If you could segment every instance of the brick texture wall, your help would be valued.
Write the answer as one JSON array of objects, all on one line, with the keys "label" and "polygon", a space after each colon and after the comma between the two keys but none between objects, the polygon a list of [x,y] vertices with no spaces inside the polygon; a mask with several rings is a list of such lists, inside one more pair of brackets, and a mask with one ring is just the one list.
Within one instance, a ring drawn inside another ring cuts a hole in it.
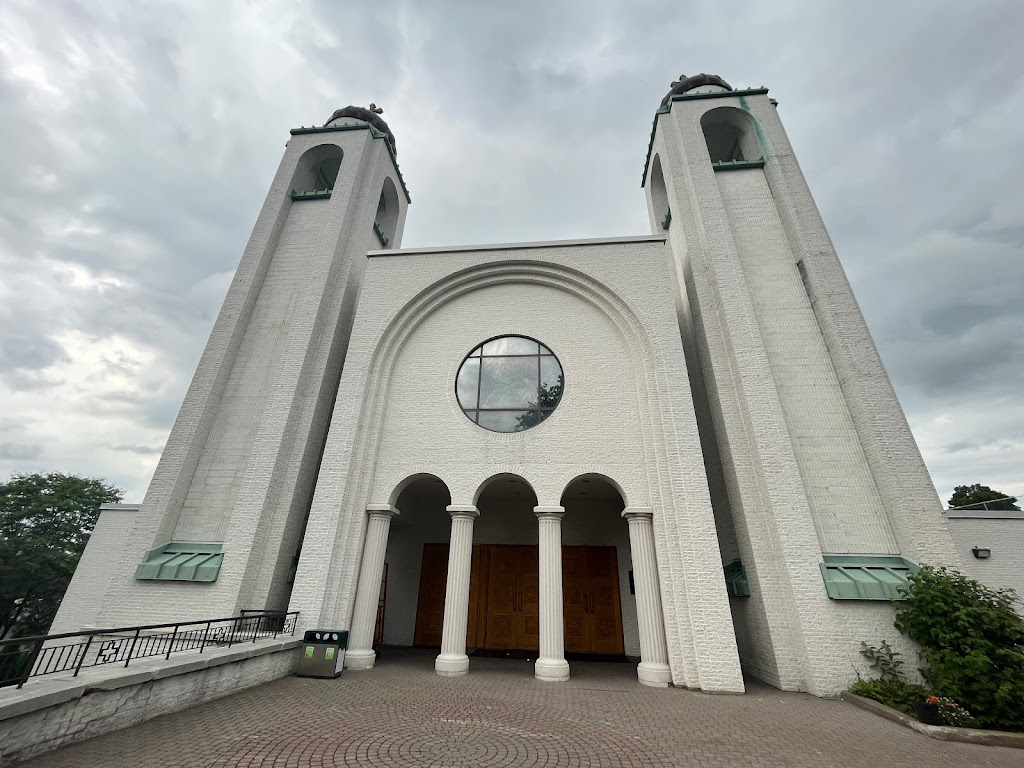
[{"label": "brick texture wall", "polygon": [[[292,603],[308,620],[346,627],[350,619],[368,504],[392,504],[405,477],[426,471],[444,480],[454,504],[471,504],[488,478],[503,471],[520,475],[534,488],[540,505],[557,505],[568,482],[582,473],[603,473],[623,489],[627,506],[652,508],[673,679],[681,685],[712,690],[742,690],[714,522],[678,328],[664,242],[638,240],[629,242],[415,252],[373,257],[368,268],[304,542]],[[507,333],[536,337],[556,352],[565,372],[565,393],[556,412],[539,426],[522,433],[498,434],[478,428],[463,415],[455,399],[455,375],[465,355],[485,339]]]}]

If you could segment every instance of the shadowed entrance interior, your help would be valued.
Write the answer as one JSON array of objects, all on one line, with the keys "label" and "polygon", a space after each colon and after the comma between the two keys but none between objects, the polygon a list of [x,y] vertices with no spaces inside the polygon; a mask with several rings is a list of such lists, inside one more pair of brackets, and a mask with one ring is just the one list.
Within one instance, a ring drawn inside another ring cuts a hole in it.
[{"label": "shadowed entrance interior", "polygon": [[[538,548],[533,493],[522,479],[511,475],[494,477],[477,501],[481,514],[475,528],[470,585],[467,648],[482,651],[537,652],[539,644]],[[618,492],[601,479],[585,477],[571,483],[563,500],[567,504],[566,543],[562,548],[565,651],[572,654],[595,654],[621,657],[624,653],[621,568],[629,566],[628,550],[622,551],[626,526],[619,516],[623,507]],[[423,542],[413,644],[435,648],[441,643],[448,558],[447,543]]]}]

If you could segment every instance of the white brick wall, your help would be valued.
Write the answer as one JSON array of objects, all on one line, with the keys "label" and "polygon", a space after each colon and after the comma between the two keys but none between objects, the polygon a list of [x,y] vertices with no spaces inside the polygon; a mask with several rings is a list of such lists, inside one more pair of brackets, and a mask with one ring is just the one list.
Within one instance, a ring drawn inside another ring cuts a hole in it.
[{"label": "white brick wall", "polygon": [[[533,486],[541,505],[558,504],[565,486],[580,473],[597,472],[612,478],[624,489],[627,505],[652,508],[673,679],[679,684],[713,690],[742,689],[716,535],[679,335],[663,242],[640,241],[540,247],[517,246],[375,256],[369,265],[307,529],[291,606],[309,622],[348,626],[364,532],[366,504],[392,503],[396,486],[409,475],[427,471],[445,480],[454,504],[470,504],[488,478],[501,471],[519,474]],[[529,432],[503,435],[486,431],[469,422],[455,402],[454,379],[464,355],[488,337],[515,332],[540,339],[558,355],[566,375],[565,395],[553,416]]]},{"label": "white brick wall", "polygon": [[[671,113],[659,117],[651,159],[659,158],[673,221],[669,233],[683,328],[696,391],[708,400],[696,403],[703,438],[714,441],[721,464],[721,481],[714,450],[709,452],[709,475],[716,506],[730,509],[737,543],[751,587],[751,598],[733,600],[741,658],[748,671],[776,685],[825,695],[837,693],[853,679],[860,641],[889,640],[909,654],[913,653],[892,628],[892,611],[887,605],[828,600],[817,565],[822,551],[899,552],[917,561],[956,561],[931,483],[777,116],[766,96],[731,97],[674,102]],[[765,169],[714,173],[699,122],[704,112],[731,105],[758,118],[750,140],[764,149]],[[653,226],[657,226],[652,196],[660,181],[652,177],[646,182]],[[735,535],[719,514],[719,533],[727,543]]]},{"label": "white brick wall", "polygon": [[[354,312],[367,249],[377,244],[372,225],[384,179],[397,175],[381,139],[374,139],[369,130],[293,135],[274,180],[123,553],[111,576],[111,585],[96,622],[117,625],[226,616],[247,608],[285,608],[288,591],[285,577],[298,546]],[[211,584],[135,581],[132,574],[147,550],[172,540],[224,542],[225,561],[217,581]],[[345,155],[330,199],[293,202],[288,194],[296,166],[305,151],[324,143],[340,145]],[[408,203],[401,196],[396,241],[400,241]]]},{"label": "white brick wall", "polygon": [[120,559],[139,506],[130,504],[109,504],[101,506],[100,515],[47,634],[56,634],[79,631],[88,625],[95,628],[97,615],[111,581],[110,576],[112,565]]},{"label": "white brick wall", "polygon": [[[992,588],[1011,588],[1016,590],[1019,596],[1024,596],[1024,512],[948,511],[946,517],[955,544],[963,563],[963,572]],[[976,559],[971,551],[975,547],[989,549],[991,553],[989,559]]]},{"label": "white brick wall", "polygon": [[754,308],[818,535],[823,552],[893,554],[899,551],[813,312],[763,171],[752,169],[715,174]]}]

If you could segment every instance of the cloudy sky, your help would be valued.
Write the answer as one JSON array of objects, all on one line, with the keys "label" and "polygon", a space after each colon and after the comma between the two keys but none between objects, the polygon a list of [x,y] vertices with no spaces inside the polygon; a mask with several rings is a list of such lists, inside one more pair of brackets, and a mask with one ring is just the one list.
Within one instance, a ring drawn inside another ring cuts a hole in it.
[{"label": "cloudy sky", "polygon": [[1002,2],[681,2],[338,2],[305,0],[158,2],[4,0],[0,13],[0,480],[12,472],[57,470],[105,477],[141,500],[292,127],[322,123],[337,106],[377,102],[396,135],[400,162],[413,197],[404,244],[413,246],[627,235],[649,231],[640,180],[653,111],[679,73],[716,72],[736,86],[769,86],[944,501],[955,484],[977,482],[1024,495],[1024,128],[1024,71],[1019,32],[1024,26],[1024,2]]}]

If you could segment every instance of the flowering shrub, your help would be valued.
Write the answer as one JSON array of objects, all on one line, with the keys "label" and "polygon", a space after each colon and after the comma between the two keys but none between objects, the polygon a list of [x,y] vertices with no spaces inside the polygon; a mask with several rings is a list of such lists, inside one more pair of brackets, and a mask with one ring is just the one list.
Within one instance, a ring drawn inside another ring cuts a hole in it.
[{"label": "flowering shrub", "polygon": [[936,705],[938,709],[939,715],[945,724],[958,727],[968,727],[974,724],[974,720],[969,711],[962,707],[951,698],[932,695],[926,698],[926,703]]}]

